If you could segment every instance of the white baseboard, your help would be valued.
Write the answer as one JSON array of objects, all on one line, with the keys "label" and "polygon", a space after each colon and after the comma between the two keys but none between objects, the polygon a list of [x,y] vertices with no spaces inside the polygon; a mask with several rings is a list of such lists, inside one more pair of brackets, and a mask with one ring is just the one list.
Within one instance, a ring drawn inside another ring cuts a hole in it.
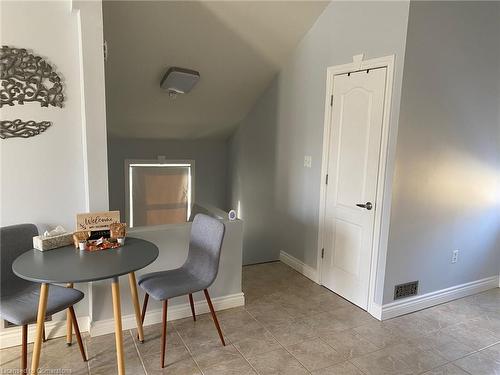
[{"label": "white baseboard", "polygon": [[[91,336],[98,336],[114,332],[114,319],[109,319],[97,321],[91,323],[88,316],[78,317],[78,323],[81,332],[89,332]],[[216,311],[242,306],[245,304],[244,293],[238,293],[220,297],[212,298],[212,302]],[[13,327],[0,331],[0,349],[21,345],[21,327]],[[66,335],[66,320],[52,321],[45,323],[47,338],[52,338],[61,337]],[[168,321],[189,317],[191,316],[190,304],[186,303],[169,307],[168,314]],[[144,326],[155,324],[161,322],[161,310],[152,310],[147,312]],[[122,325],[123,329],[131,329],[136,327],[136,322],[134,314],[122,316]],[[208,303],[204,300],[195,302],[195,306],[197,314],[201,314],[209,312]],[[35,336],[36,324],[30,324],[28,330],[28,341],[33,342]]]},{"label": "white baseboard", "polygon": [[[0,349],[21,345],[21,326],[17,327],[13,327],[0,331]],[[45,323],[46,336],[48,339],[57,337],[66,336],[66,320],[59,320],[57,321],[50,321]],[[89,319],[87,315],[83,317],[78,317],[78,324],[81,332],[85,332],[88,331],[89,325]],[[33,342],[36,332],[36,325],[31,323],[28,327],[28,341],[29,343]]]},{"label": "white baseboard", "polygon": [[319,275],[317,270],[311,267],[298,259],[287,253],[283,251],[280,251],[280,261],[281,261],[297,271],[316,283],[319,283]]},{"label": "white baseboard", "polygon": [[[212,302],[216,311],[242,306],[244,306],[244,293],[238,293],[236,294],[213,298]],[[114,331],[114,319],[106,319],[92,322],[90,326],[90,337],[98,336],[115,332]],[[168,308],[168,321],[189,317],[191,316],[191,311],[190,306],[187,302],[183,304],[175,305]],[[147,311],[144,326],[161,323],[162,313],[161,309]],[[136,322],[134,313],[129,315],[122,316],[122,329],[131,329],[136,327]],[[204,300],[195,302],[195,307],[197,314],[207,313],[209,310],[207,302]]]},{"label": "white baseboard", "polygon": [[499,287],[500,276],[495,276],[486,278],[436,291],[398,301],[391,302],[382,306],[382,320],[388,319],[413,312],[464,297],[485,291],[494,288]]}]

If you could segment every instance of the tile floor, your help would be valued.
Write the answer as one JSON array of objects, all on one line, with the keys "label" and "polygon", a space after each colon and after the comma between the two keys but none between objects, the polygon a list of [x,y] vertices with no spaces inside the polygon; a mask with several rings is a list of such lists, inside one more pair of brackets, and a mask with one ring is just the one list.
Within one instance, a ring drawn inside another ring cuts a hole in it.
[{"label": "tile floor", "polygon": [[[124,331],[127,374],[136,375],[246,374],[380,375],[426,374],[431,375],[500,375],[500,288],[380,323],[366,313],[334,294],[310,281],[282,263],[276,262],[243,268],[243,285],[247,307],[221,311],[218,316],[228,344],[222,347],[210,317],[206,314],[199,316],[196,324],[190,318],[169,322],[168,330],[167,368],[160,370],[160,325],[145,327],[146,341],[143,345],[135,339],[135,330]],[[53,339],[44,344],[41,362],[45,369],[63,368],[66,374],[116,374],[113,334],[92,338],[85,336],[85,343],[90,359],[88,363],[82,362],[77,346],[66,347],[64,338]],[[20,347],[0,350],[1,374],[18,366]]]}]

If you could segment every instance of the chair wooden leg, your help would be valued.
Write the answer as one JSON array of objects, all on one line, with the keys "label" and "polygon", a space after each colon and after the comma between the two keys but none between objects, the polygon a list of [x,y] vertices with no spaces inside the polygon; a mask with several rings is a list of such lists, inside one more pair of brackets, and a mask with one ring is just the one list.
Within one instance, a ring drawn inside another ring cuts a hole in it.
[{"label": "chair wooden leg", "polygon": [[87,360],[87,359],[80,332],[76,316],[72,305],[68,309],[69,313],[70,312],[72,324],[74,327],[77,340],[82,357],[84,362],[88,361]]},{"label": "chair wooden leg", "polygon": [[165,368],[165,356],[166,348],[167,328],[167,316],[168,300],[164,300],[163,303],[162,325],[162,332],[161,353],[161,368]]},{"label": "chair wooden leg", "polygon": [[223,345],[224,346],[226,345],[224,340],[222,332],[217,318],[207,289],[204,289],[204,293],[214,322],[220,338]]},{"label": "chair wooden leg", "polygon": [[137,284],[134,271],[129,274],[129,284],[131,292],[131,297],[134,309],[136,320],[137,330],[139,342],[144,343],[144,339],[143,324],[142,317],[137,289]]},{"label": "chair wooden leg", "polygon": [[149,294],[146,293],[144,297],[143,305],[142,309],[141,320],[142,324],[144,323],[146,311],[148,303],[149,298]]},{"label": "chair wooden leg", "polygon": [[196,321],[196,317],[194,303],[192,294],[190,292],[189,296],[189,300],[191,308],[193,319],[195,321]]},{"label": "chair wooden leg", "polygon": [[36,334],[33,347],[33,351],[31,365],[31,374],[34,375],[38,374],[42,342],[42,336],[43,326],[46,314],[47,301],[48,297],[49,289],[49,284],[45,283],[42,283],[40,292],[38,310],[37,315],[37,319]]},{"label": "chair wooden leg", "polygon": [[[66,342],[67,346],[71,346],[72,344],[72,320],[70,311],[67,308],[66,321]],[[73,283],[67,283],[66,286],[68,288],[73,288]]]},{"label": "chair wooden leg", "polygon": [[113,278],[112,287],[113,312],[115,324],[115,343],[116,349],[117,363],[118,375],[125,375],[125,361],[123,345],[122,319],[121,312],[121,299],[120,294],[119,281],[118,277]]},{"label": "chair wooden leg", "polygon": [[27,359],[27,353],[28,325],[23,325],[22,328],[22,349],[21,364],[21,368],[22,374],[28,374]]},{"label": "chair wooden leg", "polygon": [[45,323],[43,324],[42,337],[42,341],[45,342],[47,341],[46,336],[45,327]]}]

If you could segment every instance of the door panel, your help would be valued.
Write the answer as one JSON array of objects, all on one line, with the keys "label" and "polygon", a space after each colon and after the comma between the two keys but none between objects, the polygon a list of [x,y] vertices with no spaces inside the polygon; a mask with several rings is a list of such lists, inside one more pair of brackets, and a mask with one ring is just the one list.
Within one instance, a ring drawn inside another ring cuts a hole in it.
[{"label": "door panel", "polygon": [[[325,216],[325,256],[322,273],[324,285],[362,308],[367,309],[375,207],[385,91],[386,68],[334,76],[333,99],[328,166],[329,182],[327,189]],[[370,202],[374,205],[370,211],[355,205]]]}]

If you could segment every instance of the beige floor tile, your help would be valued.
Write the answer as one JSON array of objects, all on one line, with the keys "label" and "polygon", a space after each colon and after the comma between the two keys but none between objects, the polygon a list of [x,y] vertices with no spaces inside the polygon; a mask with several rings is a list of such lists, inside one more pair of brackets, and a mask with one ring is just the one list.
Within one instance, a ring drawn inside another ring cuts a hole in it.
[{"label": "beige floor tile", "polygon": [[380,348],[382,348],[400,343],[406,341],[406,337],[401,335],[396,332],[392,330],[383,322],[374,321],[367,324],[354,328],[354,332],[355,332],[360,336]]},{"label": "beige floor tile", "polygon": [[[0,350],[0,369],[19,369],[20,365],[21,357],[21,346],[16,346],[14,347],[7,348]],[[32,344],[28,344],[28,363],[30,363],[32,352]]]},{"label": "beige floor tile", "polygon": [[431,351],[421,350],[416,347],[406,344],[400,344],[388,347],[379,351],[355,358],[351,361],[364,372],[371,375],[389,375],[418,374],[442,365],[446,364],[447,360],[434,353]]},{"label": "beige floor tile", "polygon": [[311,327],[300,321],[289,321],[282,324],[272,325],[267,328],[279,343],[284,346],[288,346],[297,343],[310,339],[317,337],[311,328]]},{"label": "beige floor tile", "polygon": [[473,349],[478,350],[490,345],[494,344],[499,341],[498,333],[496,333],[485,328],[476,321],[470,321],[445,328],[441,332],[445,333],[459,341],[464,343]]},{"label": "beige floor tile", "polygon": [[239,324],[235,322],[227,323],[221,323],[221,328],[224,334],[233,342],[237,341],[248,336],[253,334],[255,332],[263,329],[263,325],[254,319],[250,318],[253,320]]},{"label": "beige floor tile", "polygon": [[[217,312],[228,347],[222,346],[210,314],[199,314],[195,323],[191,317],[168,322],[166,369],[160,369],[161,324],[145,327],[146,341],[142,344],[136,340],[136,329],[123,331],[127,374],[143,375],[145,366],[148,375],[195,375],[230,374],[247,375],[257,371],[262,374],[310,374],[304,365],[313,370],[313,375],[400,375],[426,373],[432,375],[500,374],[498,367],[500,360],[500,287],[491,290],[380,323],[365,312],[323,287],[319,286],[280,262],[243,268],[243,286],[247,306]],[[66,347],[64,338],[49,340],[42,349],[41,366],[45,368],[71,368],[71,374],[88,375],[89,366],[91,375],[116,374],[115,337],[111,334],[98,337],[84,337],[90,362],[83,364],[76,344],[70,348]],[[20,361],[20,347],[0,350],[0,365],[2,369],[17,369]],[[282,345],[295,354],[296,359]]]},{"label": "beige floor tile", "polygon": [[159,362],[144,362],[147,371],[147,375],[201,375],[202,373],[197,366],[195,362],[190,358],[185,359],[171,364],[162,369]]},{"label": "beige floor tile", "polygon": [[337,332],[346,330],[350,328],[350,324],[345,322],[345,320],[341,320],[336,318],[330,313],[322,313],[304,318],[301,321],[308,325],[315,336],[330,334]]},{"label": "beige floor tile", "polygon": [[216,364],[220,364],[231,361],[237,359],[241,359],[242,356],[236,349],[232,344],[229,344],[225,346],[220,345],[209,350],[196,353],[193,354],[193,358],[198,365],[202,371],[207,368]]},{"label": "beige floor tile", "polygon": [[[155,324],[155,325],[144,327],[144,339],[145,339],[143,343],[139,342],[137,337],[136,330],[132,330],[132,336],[136,344],[140,354],[146,356],[157,355],[159,356],[161,352],[161,339],[162,333],[161,329],[161,324]],[[173,328],[167,325],[167,348],[178,347],[185,347],[180,337],[177,332]]]},{"label": "beige floor tile", "polygon": [[75,375],[87,375],[89,371],[89,367],[86,361],[84,362],[78,346],[76,343],[69,347],[66,344],[65,338],[55,338],[43,343],[40,361],[40,367],[47,372],[56,370],[59,371],[65,371]]},{"label": "beige floor tile", "polygon": [[458,367],[450,363],[450,364],[445,365],[435,369],[429,371],[424,373],[424,375],[470,375]]},{"label": "beige floor tile", "polygon": [[441,331],[438,331],[410,341],[421,350],[431,350],[450,361],[458,359],[471,353],[475,350],[462,341],[460,341]]},{"label": "beige floor tile", "polygon": [[349,362],[343,362],[343,363],[326,368],[311,372],[314,375],[364,375],[364,373],[359,370],[356,366]]},{"label": "beige floor tile", "polygon": [[340,308],[334,310],[330,313],[334,319],[340,321],[349,328],[354,328],[366,324],[377,322],[377,320],[367,313],[356,306],[351,305],[349,306]]},{"label": "beige floor tile", "polygon": [[[89,359],[94,359],[102,362],[103,361],[107,360],[108,357],[116,357],[116,353],[115,334],[107,334],[102,336],[90,337],[86,340],[87,344],[88,355]],[[133,357],[138,355],[137,350],[135,346],[134,341],[129,331],[123,331],[123,341],[124,353],[126,357],[131,356]],[[77,347],[74,343],[71,347]]]},{"label": "beige floor tile", "polygon": [[496,361],[499,362],[500,362],[500,341],[498,344],[491,346],[481,351],[481,353],[485,355],[491,359]]},{"label": "beige floor tile", "polygon": [[248,335],[233,342],[234,346],[247,358],[263,353],[275,350],[281,347],[279,343],[267,329],[261,327]]},{"label": "beige floor tile", "polygon": [[258,374],[265,375],[283,374],[284,375],[298,375],[307,374],[308,372],[293,356],[283,349],[279,349],[274,351],[261,354],[249,359],[250,364],[257,370]]},{"label": "beige floor tile", "polygon": [[387,348],[390,350],[400,359],[408,365],[416,375],[426,371],[445,364],[449,361],[447,360],[432,350],[424,350],[418,349],[416,346],[405,343],[404,344],[400,344]]},{"label": "beige floor tile", "polygon": [[481,352],[479,352],[463,358],[454,362],[454,364],[469,373],[473,375],[500,375],[500,361],[496,361],[487,356]]},{"label": "beige floor tile", "polygon": [[354,331],[354,329],[344,331],[319,337],[323,340],[346,358],[352,358],[373,352],[379,350],[380,348],[365,339]]},{"label": "beige floor tile", "polygon": [[[183,360],[190,358],[191,356],[185,346],[167,346],[165,356],[165,364],[170,365]],[[141,354],[142,362],[147,363],[145,362],[152,363],[150,362],[161,364],[161,349],[160,351],[147,354],[148,353]]]},{"label": "beige floor tile", "polygon": [[347,357],[339,353],[326,343],[319,339],[315,339],[288,346],[286,349],[310,371],[328,367],[338,363],[344,362]]},{"label": "beige floor tile", "polygon": [[220,363],[203,370],[203,375],[255,375],[256,373],[252,368],[247,361],[242,358],[236,359],[229,362]]},{"label": "beige floor tile", "polygon": [[500,312],[500,288],[496,288],[473,296],[473,302],[480,308],[487,311],[496,312]]},{"label": "beige floor tile", "polygon": [[406,375],[413,374],[413,371],[410,366],[400,359],[389,347],[351,360],[354,364],[366,374],[371,375]]}]

